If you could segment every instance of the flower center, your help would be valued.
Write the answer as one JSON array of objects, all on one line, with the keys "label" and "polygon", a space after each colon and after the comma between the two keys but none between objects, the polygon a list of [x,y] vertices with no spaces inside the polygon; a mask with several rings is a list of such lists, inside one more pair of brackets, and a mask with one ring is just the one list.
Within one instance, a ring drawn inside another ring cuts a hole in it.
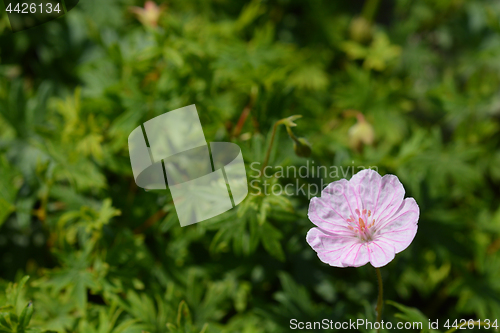
[{"label": "flower center", "polygon": [[375,231],[374,224],[376,220],[372,218],[371,224],[368,219],[372,216],[371,210],[363,209],[360,213],[360,209],[356,209],[355,212],[357,215],[357,219],[351,215],[346,221],[348,222],[348,228],[353,231],[354,231],[355,235],[365,242],[371,241]]}]

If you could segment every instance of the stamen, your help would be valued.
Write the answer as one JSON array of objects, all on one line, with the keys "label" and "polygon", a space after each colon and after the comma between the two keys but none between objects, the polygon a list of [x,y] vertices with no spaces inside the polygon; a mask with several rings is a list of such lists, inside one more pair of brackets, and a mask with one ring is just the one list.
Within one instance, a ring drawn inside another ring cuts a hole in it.
[{"label": "stamen", "polygon": [[365,226],[364,222],[362,218],[359,218],[359,225],[362,230],[363,228],[364,230]]},{"label": "stamen", "polygon": [[366,209],[363,209],[362,212],[363,215],[366,215],[367,211]]},{"label": "stamen", "polygon": [[368,210],[368,215],[366,216],[370,217],[371,215],[371,210]]},{"label": "stamen", "polygon": [[355,209],[356,214],[357,214],[359,217],[360,213],[359,209]]}]

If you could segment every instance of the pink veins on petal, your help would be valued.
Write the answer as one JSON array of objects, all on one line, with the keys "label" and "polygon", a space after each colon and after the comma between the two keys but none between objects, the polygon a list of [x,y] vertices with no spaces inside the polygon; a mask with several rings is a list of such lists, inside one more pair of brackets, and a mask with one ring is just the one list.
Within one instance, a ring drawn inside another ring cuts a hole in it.
[{"label": "pink veins on petal", "polygon": [[374,267],[384,266],[394,258],[396,254],[407,248],[415,237],[419,215],[419,207],[413,198],[404,198],[405,191],[398,178],[393,175],[380,176],[375,170],[366,169],[359,172],[348,181],[344,179],[329,184],[322,192],[321,197],[313,198],[310,203],[308,215],[310,220],[317,226],[309,231],[306,238],[307,242],[317,253],[320,260],[332,266],[341,267],[353,266],[358,267],[370,262]]}]

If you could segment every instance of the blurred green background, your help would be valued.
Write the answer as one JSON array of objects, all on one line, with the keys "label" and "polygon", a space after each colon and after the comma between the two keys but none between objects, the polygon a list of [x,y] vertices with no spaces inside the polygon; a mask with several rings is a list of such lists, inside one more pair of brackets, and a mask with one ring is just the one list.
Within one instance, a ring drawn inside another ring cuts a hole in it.
[{"label": "blurred green background", "polygon": [[[386,298],[403,306],[385,305],[384,321],[415,320],[439,319],[442,332],[445,319],[500,319],[500,2],[491,0],[303,1],[296,0],[238,1],[173,0],[154,6],[131,0],[84,0],[63,17],[25,31],[11,33],[5,11],[0,20],[0,326],[3,332],[82,332],[86,333],[175,332],[290,332],[290,319],[302,321],[365,319],[374,321],[377,292],[375,269],[369,265],[359,268],[334,268],[322,263],[304,239],[313,224],[307,219],[308,195],[251,195],[238,207],[211,220],[181,228],[169,192],[145,192],[134,184],[126,139],[132,130],[148,119],[186,105],[196,104],[208,141],[233,141],[242,148],[249,177],[255,176],[250,163],[264,161],[274,123],[287,116],[302,115],[293,131],[313,145],[310,158],[297,157],[284,127],[279,127],[268,165],[274,166],[321,166],[331,167],[376,166],[381,174],[396,174],[420,207],[419,230],[413,243],[382,270]],[[268,178],[268,183],[321,185],[321,178]],[[26,315],[21,313],[31,299],[35,312],[28,326]],[[326,177],[323,183],[345,178]]]}]

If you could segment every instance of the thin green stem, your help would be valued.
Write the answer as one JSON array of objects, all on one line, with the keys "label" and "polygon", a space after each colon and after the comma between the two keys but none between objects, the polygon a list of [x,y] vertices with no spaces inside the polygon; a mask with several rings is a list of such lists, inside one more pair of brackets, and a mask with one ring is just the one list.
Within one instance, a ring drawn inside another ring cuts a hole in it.
[{"label": "thin green stem", "polygon": [[286,126],[287,133],[288,133],[290,137],[293,141],[298,142],[298,140],[294,134],[293,133],[290,127],[288,126]]},{"label": "thin green stem", "polygon": [[275,137],[278,126],[282,123],[282,120],[279,120],[274,124],[273,131],[272,133],[270,142],[268,147],[267,150],[264,162],[261,168],[261,173],[260,173],[262,176],[264,168],[268,165],[266,164],[268,164],[271,152]]},{"label": "thin green stem", "polygon": [[66,5],[65,0],[61,0],[61,1],[63,8],[64,13],[67,13],[68,12],[67,9]]},{"label": "thin green stem", "polygon": [[362,15],[368,22],[372,22],[378,9],[380,2],[380,0],[368,0],[364,5],[362,11]]},{"label": "thin green stem", "polygon": [[[379,268],[376,268],[376,272],[378,280],[378,297],[376,309],[377,315],[377,322],[380,323],[381,321],[382,314],[383,308],[383,283],[381,273]],[[377,333],[381,330],[379,329],[378,328]]]},{"label": "thin green stem", "polygon": [[261,169],[261,175],[263,175],[263,172],[265,168],[268,164],[273,145],[275,138],[278,126],[282,124],[286,126],[287,131],[292,140],[298,144],[300,144],[300,140],[296,138],[291,129],[291,127],[297,126],[296,125],[293,121],[302,117],[301,115],[294,115],[277,121],[274,125],[269,146],[268,146],[264,162]]}]

